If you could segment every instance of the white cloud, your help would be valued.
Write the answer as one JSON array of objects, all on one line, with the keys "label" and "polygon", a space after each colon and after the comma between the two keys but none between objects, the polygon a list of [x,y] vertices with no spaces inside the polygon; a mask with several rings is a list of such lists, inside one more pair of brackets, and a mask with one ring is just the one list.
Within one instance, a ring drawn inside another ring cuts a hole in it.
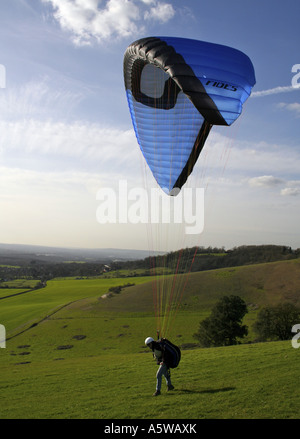
[{"label": "white cloud", "polygon": [[280,185],[284,183],[284,180],[281,179],[273,176],[271,175],[266,175],[262,176],[256,177],[249,179],[249,185],[252,187],[267,187],[269,188]]},{"label": "white cloud", "polygon": [[53,9],[53,16],[64,30],[71,32],[73,42],[77,45],[89,45],[95,40],[99,42],[113,38],[127,37],[143,31],[143,18],[155,20],[163,23],[171,19],[175,13],[174,9],[170,3],[164,3],[158,0],[108,0],[104,3],[96,0],[41,0],[45,3],[50,3]]},{"label": "white cloud", "polygon": [[47,78],[41,80],[25,83],[18,87],[9,87],[2,91],[0,95],[0,108],[1,120],[22,120],[34,118],[40,119],[53,117],[57,118],[61,117],[65,118],[79,103],[83,98],[82,93],[74,93],[65,89],[52,89]]},{"label": "white cloud", "polygon": [[[47,106],[55,111],[66,101],[71,103],[78,98],[63,91],[55,94],[46,83],[36,84],[32,83],[21,89],[9,89],[10,97],[0,101],[1,112],[9,102],[10,117],[0,119],[0,148],[1,152],[0,191],[1,210],[6,213],[0,220],[0,225],[6,232],[7,240],[23,242],[26,235],[27,242],[43,242],[47,239],[66,245],[78,245],[78,231],[85,229],[92,235],[88,245],[95,245],[93,238],[99,235],[118,247],[120,241],[111,241],[120,229],[111,229],[111,235],[97,223],[95,217],[97,202],[95,196],[100,187],[114,188],[120,179],[128,179],[128,186],[144,187],[146,183],[142,180],[144,169],[148,168],[141,154],[132,128],[125,130],[83,120],[68,121],[64,118],[54,118],[40,117],[39,109]],[[188,184],[192,187],[208,187],[207,200],[217,208],[217,218],[221,218],[230,205],[228,223],[236,224],[235,218],[244,209],[245,225],[252,224],[250,218],[258,217],[268,210],[264,188],[275,188],[268,191],[268,199],[284,217],[291,205],[295,212],[294,217],[299,217],[297,204],[300,185],[298,178],[300,166],[300,154],[297,148],[263,142],[235,141],[223,135],[224,127],[214,127]],[[154,180],[147,169],[147,184]],[[19,117],[13,118],[13,107]],[[252,190],[260,186],[261,190]],[[45,229],[48,235],[45,239]]]},{"label": "white cloud", "polygon": [[291,92],[297,90],[298,90],[299,92],[300,88],[297,88],[291,85],[292,86],[280,86],[270,89],[259,91],[255,91],[251,93],[251,97],[260,97],[282,93]]},{"label": "white cloud", "polygon": [[[45,81],[26,83],[19,87],[11,87],[3,91],[0,95],[0,133],[0,151],[2,164],[13,166],[17,163],[27,169],[48,169],[52,166],[61,170],[66,169],[70,166],[80,169],[83,163],[101,171],[105,171],[109,162],[110,168],[115,170],[125,169],[132,162],[134,154],[139,154],[133,129],[124,130],[91,122],[85,120],[69,121],[68,116],[83,98],[80,93],[76,94],[67,90],[55,90]],[[136,144],[136,148],[132,148],[132,144]]]},{"label": "white cloud", "polygon": [[279,103],[278,106],[280,108],[285,109],[291,112],[294,112],[296,116],[300,117],[300,103],[288,103],[290,104],[285,103],[281,102],[283,103]]},{"label": "white cloud", "polygon": [[[0,152],[2,159],[2,164],[15,162],[31,169],[39,167],[45,169],[51,165],[61,170],[65,169],[69,166],[79,169],[83,166],[90,166],[92,170],[98,169],[101,174],[109,168],[113,179],[114,172],[129,176],[135,163],[140,164],[141,154],[132,128],[123,129],[82,120],[68,121],[66,117],[68,111],[78,104],[83,97],[80,93],[75,94],[66,90],[53,90],[46,80],[36,83],[32,82],[17,88],[12,87],[3,91],[0,96],[0,111],[2,115],[0,122]],[[282,177],[286,182],[297,178],[300,167],[300,154],[298,149],[283,145],[269,144],[265,142],[254,143],[246,141],[235,141],[223,135],[224,130],[214,127],[199,158],[196,168],[202,169],[203,176],[214,179],[215,175],[240,177],[240,181],[247,181],[252,177],[251,185],[270,186],[275,184],[274,175]]]},{"label": "white cloud", "polygon": [[296,196],[300,195],[300,187],[298,188],[294,188],[288,187],[281,190],[281,195],[286,196]]},{"label": "white cloud", "polygon": [[285,188],[281,190],[281,195],[284,196],[296,196],[300,195],[300,180],[293,180],[286,182],[286,186]]},{"label": "white cloud", "polygon": [[249,186],[254,187],[268,188],[268,189],[272,188],[276,188],[279,186],[287,186],[280,190],[280,195],[285,196],[296,196],[300,195],[300,181],[286,181],[283,179],[269,175],[270,176],[265,176],[255,177],[248,180]]},{"label": "white cloud", "polygon": [[[22,121],[11,122],[0,121],[0,130],[3,134],[0,139],[0,148],[3,160],[26,161],[26,166],[32,167],[37,166],[45,168],[49,167],[49,160],[57,160],[56,168],[66,168],[70,165],[79,169],[83,166],[83,161],[95,169],[99,168],[99,172],[106,170],[109,162],[111,170],[117,171],[129,167],[134,155],[138,154],[138,147],[132,147],[136,142],[133,130],[122,130],[85,122],[68,123],[47,121],[45,122],[31,119]],[[74,163],[70,163],[67,159],[72,159]]]},{"label": "white cloud", "polygon": [[63,200],[80,198],[88,193],[93,197],[101,184],[101,176],[96,173],[67,170],[63,172],[56,171],[55,169],[49,169],[47,173],[42,170],[32,170],[15,167],[10,168],[3,166],[0,169],[0,186],[1,192],[0,199],[15,204],[15,200],[19,200],[22,205],[28,203],[33,207],[37,199],[41,200],[45,203],[54,203],[56,199]]},{"label": "white cloud", "polygon": [[147,20],[156,20],[161,22],[164,23],[172,19],[175,14],[175,11],[172,5],[170,4],[155,2],[154,6],[148,11],[145,12],[144,17]]},{"label": "white cloud", "polygon": [[221,127],[213,127],[212,131],[207,140],[203,151],[200,156],[199,160],[204,162],[206,169],[225,168],[226,175],[233,172],[238,175],[249,178],[259,176],[275,175],[287,180],[296,179],[299,174],[300,164],[300,153],[299,148],[294,148],[286,144],[275,144],[262,141],[256,143],[248,141],[234,140],[219,133],[225,129]]}]

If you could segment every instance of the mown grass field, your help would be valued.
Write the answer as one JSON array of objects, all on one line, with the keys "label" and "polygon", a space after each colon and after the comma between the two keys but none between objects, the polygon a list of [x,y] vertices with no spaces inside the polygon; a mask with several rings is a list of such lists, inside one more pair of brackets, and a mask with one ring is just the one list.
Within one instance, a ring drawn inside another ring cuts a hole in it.
[{"label": "mown grass field", "polygon": [[[26,418],[169,419],[182,419],[299,418],[300,408],[298,368],[300,349],[292,348],[291,341],[244,344],[232,347],[182,350],[182,362],[172,375],[175,391],[161,394],[157,399],[151,396],[155,388],[155,376],[157,367],[144,343],[145,336],[153,335],[155,328],[151,287],[148,277],[130,279],[59,279],[48,282],[48,287],[0,301],[0,322],[6,326],[8,338],[5,349],[0,349],[0,394],[0,418]],[[168,337],[178,344],[194,343],[193,335],[201,319],[207,315],[213,303],[222,295],[239,293],[251,305],[247,317],[249,326],[254,320],[258,309],[265,303],[275,303],[289,296],[294,301],[299,300],[299,262],[283,262],[192,274],[179,312]],[[111,287],[127,283],[136,283],[109,299],[100,299]]]}]

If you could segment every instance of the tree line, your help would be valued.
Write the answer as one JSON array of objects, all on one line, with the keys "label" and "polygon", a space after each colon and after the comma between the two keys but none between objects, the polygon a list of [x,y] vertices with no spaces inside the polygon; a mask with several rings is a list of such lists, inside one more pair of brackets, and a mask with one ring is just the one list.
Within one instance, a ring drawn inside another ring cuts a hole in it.
[{"label": "tree line", "polygon": [[[215,305],[212,309],[210,316],[200,322],[198,331],[194,335],[194,337],[202,347],[222,346],[226,346],[239,344],[244,337],[248,335],[248,327],[242,323],[244,317],[248,311],[247,306],[244,300],[238,296],[230,295],[232,296],[223,296]],[[286,340],[291,339],[291,331],[293,326],[300,323],[300,308],[291,303],[287,302],[272,306],[267,306],[261,309],[258,314],[253,327],[255,333],[257,337],[256,341],[267,341]]]},{"label": "tree line", "polygon": [[185,272],[191,270],[192,272],[253,264],[300,258],[300,249],[293,250],[292,248],[287,246],[267,245],[261,245],[259,246],[251,245],[236,247],[225,251],[224,247],[219,248],[215,247],[197,247],[187,248],[161,255],[154,256],[139,260],[117,261],[98,261],[84,262],[80,263],[76,262],[67,262],[47,263],[38,259],[34,259],[24,262],[20,265],[11,258],[7,266],[7,261],[0,263],[0,281],[21,278],[26,278],[48,280],[57,277],[72,277],[99,276],[103,274],[105,264],[110,264],[110,269],[114,271],[124,269],[132,271],[128,276],[132,276],[135,270],[140,270],[138,275],[153,275],[158,267],[163,267],[178,273]]},{"label": "tree line", "polygon": [[152,256],[142,260],[136,261],[128,261],[124,262],[118,261],[112,264],[113,269],[148,269],[162,267],[173,269],[178,268],[178,262],[179,260],[183,271],[186,271],[187,266],[192,272],[207,270],[246,265],[250,264],[263,263],[292,259],[300,257],[300,249],[293,250],[291,247],[279,245],[243,245],[226,251],[223,247],[219,248],[215,247],[195,247],[183,249],[157,256]]}]

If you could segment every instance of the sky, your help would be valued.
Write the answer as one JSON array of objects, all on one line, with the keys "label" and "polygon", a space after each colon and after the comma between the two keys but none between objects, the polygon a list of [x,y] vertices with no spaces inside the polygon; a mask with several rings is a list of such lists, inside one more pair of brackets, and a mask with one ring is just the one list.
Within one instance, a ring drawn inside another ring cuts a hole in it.
[{"label": "sky", "polygon": [[[300,248],[299,220],[300,216],[300,76],[299,28],[300,5],[298,0],[277,1],[271,0],[216,0],[212,3],[199,0],[9,0],[0,2],[0,243],[34,244],[64,247],[145,249],[174,250],[183,246],[195,245],[231,248],[242,245],[277,244]],[[255,68],[256,84],[238,120],[230,127],[213,127],[189,184],[204,187],[203,210],[194,210],[194,220],[200,216],[205,225],[195,233],[187,234],[185,224],[151,224],[137,215],[133,221],[129,213],[140,212],[141,204],[135,204],[131,188],[140,188],[140,194],[152,178],[144,163],[134,133],[127,104],[123,76],[123,56],[128,45],[141,37],[158,35],[189,38],[227,45],[240,50],[249,56]],[[117,207],[124,189],[121,206],[125,211],[118,211],[114,223],[103,222],[103,189],[115,192]]]}]

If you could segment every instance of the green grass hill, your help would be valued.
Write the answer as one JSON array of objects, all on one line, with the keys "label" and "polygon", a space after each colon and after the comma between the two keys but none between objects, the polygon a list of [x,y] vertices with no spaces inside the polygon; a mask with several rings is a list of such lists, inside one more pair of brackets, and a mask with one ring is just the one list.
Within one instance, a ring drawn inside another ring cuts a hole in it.
[{"label": "green grass hill", "polygon": [[[139,419],[266,418],[298,418],[300,405],[297,369],[299,350],[292,347],[291,342],[251,343],[256,338],[251,329],[259,309],[264,305],[290,301],[300,306],[300,259],[191,273],[177,316],[167,337],[183,347],[182,360],[178,368],[172,372],[175,390],[158,398],[150,397],[155,388],[156,365],[144,343],[145,336],[155,336],[155,321],[153,313],[152,281],[149,277],[72,279],[68,278],[53,279],[43,288],[0,299],[0,323],[6,327],[7,335],[6,349],[0,349],[0,390],[1,394],[0,418],[94,418],[109,419],[124,418]],[[230,347],[205,349],[195,348],[193,335],[202,319],[208,315],[212,306],[221,296],[235,293],[245,300],[249,309],[245,322],[250,328],[248,337],[244,344]],[[106,299],[102,298],[111,288],[132,283]],[[159,281],[172,282],[172,276]]]}]

